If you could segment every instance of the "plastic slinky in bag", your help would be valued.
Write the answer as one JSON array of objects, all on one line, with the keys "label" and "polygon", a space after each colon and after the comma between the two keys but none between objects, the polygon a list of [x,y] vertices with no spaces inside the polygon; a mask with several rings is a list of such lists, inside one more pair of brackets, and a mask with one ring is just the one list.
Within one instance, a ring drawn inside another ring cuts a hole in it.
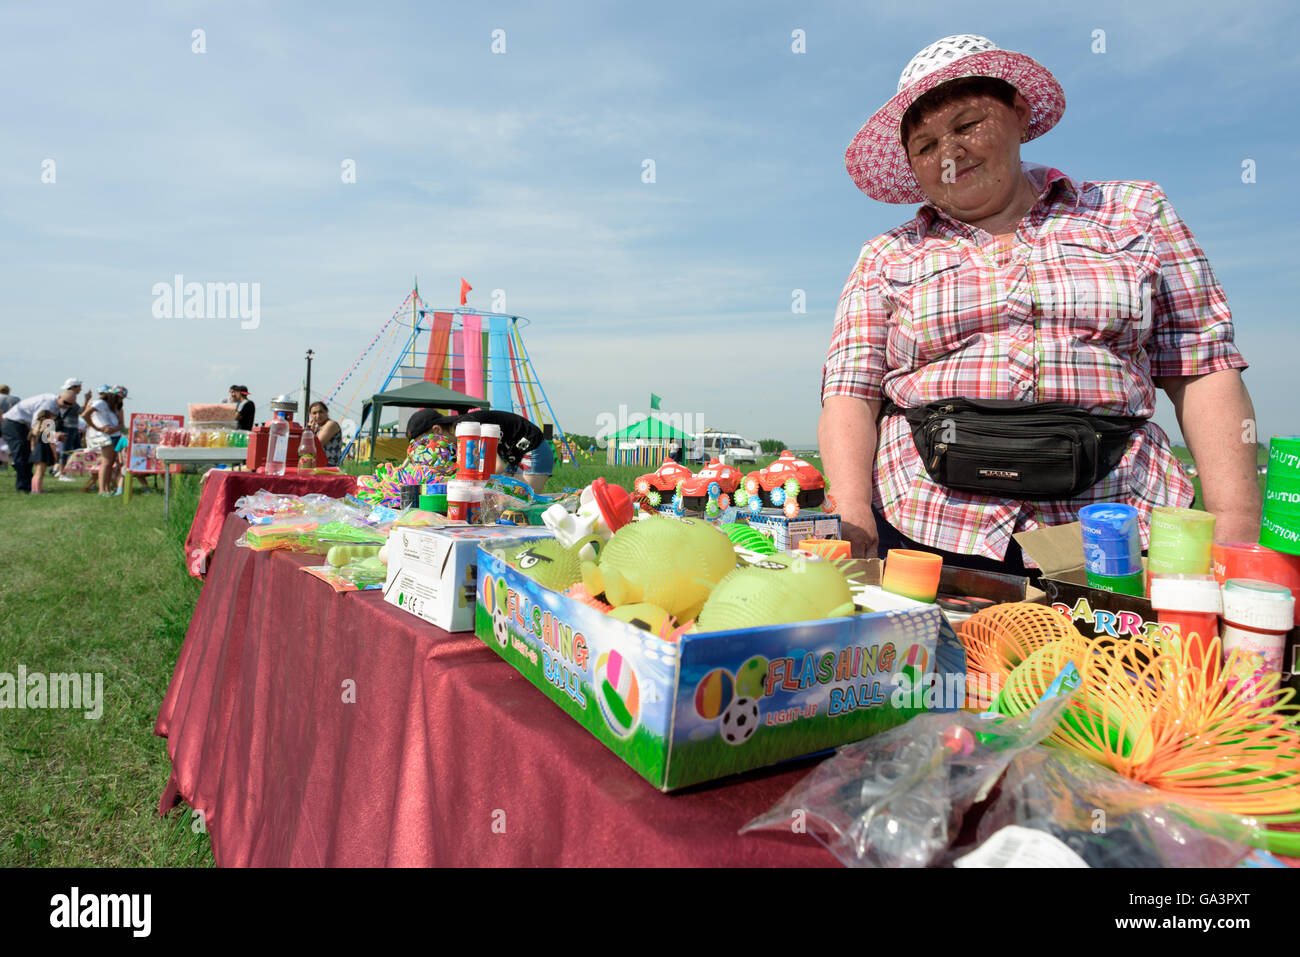
[{"label": "plastic slinky in bag", "polygon": [[1091,867],[1151,868],[1230,867],[1242,860],[1260,840],[1261,831],[1254,820],[1180,801],[1159,790],[1118,775],[1109,769],[1079,756],[1051,748],[1035,747],[1015,756],[993,794],[981,808],[972,845],[949,852],[942,863],[954,862],[1007,827],[1017,826],[1052,835]]},{"label": "plastic slinky in bag", "polygon": [[1264,834],[1257,821],[1185,803],[1076,755],[1039,745],[1059,723],[1068,698],[1060,695],[1012,719],[989,713],[923,714],[888,732],[844,747],[810,773],[769,810],[745,826],[741,832],[762,829],[809,832],[848,867],[918,867],[951,865],[1007,828],[1019,827],[1049,835],[1078,857],[1077,867],[1227,867],[1241,861]]},{"label": "plastic slinky in bag", "polygon": [[847,867],[923,867],[936,863],[958,835],[964,814],[987,795],[1014,758],[1050,734],[1059,721],[1067,699],[1055,698],[1015,718],[973,713],[923,714],[890,731],[844,747],[810,773],[767,812],[747,824],[741,831],[768,829],[789,831],[804,826]]}]

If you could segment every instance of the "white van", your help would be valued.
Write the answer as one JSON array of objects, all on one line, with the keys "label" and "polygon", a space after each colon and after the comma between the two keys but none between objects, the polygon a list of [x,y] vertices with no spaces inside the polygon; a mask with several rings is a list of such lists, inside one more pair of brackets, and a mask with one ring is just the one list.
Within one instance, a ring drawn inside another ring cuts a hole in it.
[{"label": "white van", "polygon": [[691,436],[692,442],[689,454],[690,461],[706,462],[714,458],[723,459],[725,454],[727,463],[745,462],[755,463],[760,453],[760,445],[736,433],[708,430]]}]

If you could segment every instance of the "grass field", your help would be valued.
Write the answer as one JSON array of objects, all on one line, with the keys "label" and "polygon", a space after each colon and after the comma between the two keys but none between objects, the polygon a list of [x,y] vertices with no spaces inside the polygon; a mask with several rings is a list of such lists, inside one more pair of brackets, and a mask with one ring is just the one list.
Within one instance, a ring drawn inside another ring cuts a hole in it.
[{"label": "grass field", "polygon": [[[160,820],[155,810],[170,769],[163,740],[153,735],[153,726],[200,590],[185,568],[182,544],[197,503],[197,477],[186,476],[173,483],[171,521],[164,521],[162,494],[139,495],[130,503],[79,493],[79,483],[47,482],[45,496],[17,495],[11,469],[0,472],[0,674],[16,675],[21,665],[30,674],[82,673],[103,674],[103,714],[97,721],[84,718],[82,710],[0,708],[0,866],[212,866],[207,835],[193,832],[191,816],[180,811]],[[598,475],[629,487],[643,469],[607,467],[599,460],[558,467],[546,491],[583,487]]]},{"label": "grass field", "polygon": [[160,820],[155,809],[171,770],[162,739],[153,736],[153,726],[197,598],[199,585],[185,573],[182,544],[197,502],[197,479],[187,476],[174,483],[170,522],[164,522],[162,494],[138,495],[129,503],[79,492],[80,484],[46,481],[47,495],[17,495],[12,469],[0,473],[0,672],[87,673],[103,675],[102,718],[87,720],[82,710],[0,710],[0,866],[212,866],[207,835],[193,833],[190,816],[179,812]]}]

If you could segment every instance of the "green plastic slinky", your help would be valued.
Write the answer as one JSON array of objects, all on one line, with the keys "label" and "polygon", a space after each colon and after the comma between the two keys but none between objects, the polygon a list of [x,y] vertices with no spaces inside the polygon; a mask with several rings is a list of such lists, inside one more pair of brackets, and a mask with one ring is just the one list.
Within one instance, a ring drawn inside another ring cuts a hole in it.
[{"label": "green plastic slinky", "polygon": [[734,544],[758,554],[775,554],[776,549],[772,541],[748,525],[740,523],[731,523],[718,526],[722,530]]}]

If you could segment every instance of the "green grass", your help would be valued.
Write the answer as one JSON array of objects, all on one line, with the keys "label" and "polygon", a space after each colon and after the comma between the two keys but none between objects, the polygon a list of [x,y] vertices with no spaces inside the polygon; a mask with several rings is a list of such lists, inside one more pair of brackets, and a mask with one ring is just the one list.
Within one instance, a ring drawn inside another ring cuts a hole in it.
[{"label": "green grass", "polygon": [[[1192,507],[1196,509],[1204,510],[1204,503],[1199,476],[1192,476],[1191,481],[1194,487],[1194,499]],[[1194,461],[1189,450],[1183,446],[1173,445],[1172,450],[1173,454],[1185,465],[1192,465]],[[1267,446],[1257,446],[1257,465],[1267,465],[1268,453]],[[1261,497],[1263,496],[1266,482],[1266,475],[1258,475],[1258,481]]]},{"label": "green grass", "polygon": [[153,735],[153,726],[198,596],[199,584],[185,573],[182,543],[197,503],[197,479],[188,475],[173,483],[171,520],[164,522],[162,494],[136,495],[130,503],[79,492],[80,484],[47,480],[44,496],[18,495],[13,470],[0,471],[0,671],[15,675],[20,664],[30,673],[103,673],[103,715],[88,721],[80,710],[0,710],[0,866],[212,866],[208,836],[193,833],[190,814],[178,812],[160,819],[155,810],[171,771],[164,740]]}]

